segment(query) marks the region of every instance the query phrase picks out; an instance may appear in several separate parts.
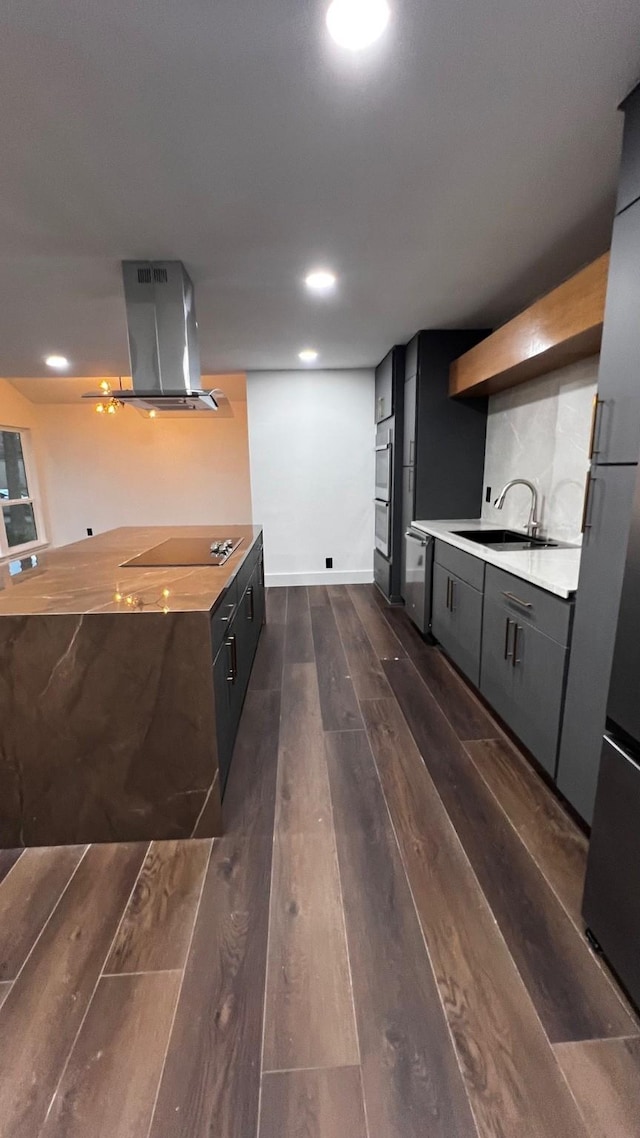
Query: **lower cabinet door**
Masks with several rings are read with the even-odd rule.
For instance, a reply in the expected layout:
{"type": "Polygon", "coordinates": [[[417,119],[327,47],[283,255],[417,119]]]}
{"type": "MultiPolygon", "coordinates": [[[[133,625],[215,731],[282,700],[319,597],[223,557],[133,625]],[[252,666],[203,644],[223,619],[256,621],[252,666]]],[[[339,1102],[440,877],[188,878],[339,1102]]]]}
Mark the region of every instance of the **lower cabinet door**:
{"type": "Polygon", "coordinates": [[[265,594],[264,571],[264,560],[261,556],[255,571],[255,604],[256,622],[258,630],[257,636],[259,639],[260,631],[265,622],[265,594]]]}
{"type": "Polygon", "coordinates": [[[223,794],[231,762],[236,730],[232,715],[232,686],[231,679],[233,663],[233,644],[232,637],[228,635],[219,650],[214,663],[213,672],[216,726],[220,788],[223,794]]]}
{"type": "Polygon", "coordinates": [[[482,622],[482,606],[483,598],[481,593],[436,563],[433,573],[432,632],[447,654],[466,676],[477,686],[479,682],[482,622]]]}
{"type": "Polygon", "coordinates": [[[489,703],[544,768],[555,777],[567,657],[567,649],[526,623],[517,621],[510,610],[486,599],[484,613],[480,690],[489,703]]]}
{"type": "Polygon", "coordinates": [[[568,650],[529,625],[516,623],[513,635],[513,713],[510,725],[516,734],[551,776],[555,779],[568,650]]]}
{"type": "Polygon", "coordinates": [[[221,793],[223,792],[230,767],[235,740],[257,646],[264,619],[265,605],[263,563],[261,558],[256,564],[246,588],[238,603],[236,613],[214,661],[214,682],[217,738],[221,793]]]}
{"type": "Polygon", "coordinates": [[[505,722],[510,724],[514,717],[512,648],[514,621],[510,613],[502,606],[485,599],[482,635],[482,649],[480,679],[480,689],[489,704],[505,722]]]}

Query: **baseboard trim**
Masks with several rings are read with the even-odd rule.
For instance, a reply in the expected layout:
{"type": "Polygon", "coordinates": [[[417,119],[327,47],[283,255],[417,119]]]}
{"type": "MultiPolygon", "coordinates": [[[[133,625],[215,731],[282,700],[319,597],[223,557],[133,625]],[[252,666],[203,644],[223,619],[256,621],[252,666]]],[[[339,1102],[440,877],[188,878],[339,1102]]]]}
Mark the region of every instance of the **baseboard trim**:
{"type": "Polygon", "coordinates": [[[326,571],[277,574],[265,573],[265,583],[267,587],[288,587],[339,584],[364,584],[373,583],[373,572],[369,570],[354,570],[350,571],[328,570],[326,571]]]}

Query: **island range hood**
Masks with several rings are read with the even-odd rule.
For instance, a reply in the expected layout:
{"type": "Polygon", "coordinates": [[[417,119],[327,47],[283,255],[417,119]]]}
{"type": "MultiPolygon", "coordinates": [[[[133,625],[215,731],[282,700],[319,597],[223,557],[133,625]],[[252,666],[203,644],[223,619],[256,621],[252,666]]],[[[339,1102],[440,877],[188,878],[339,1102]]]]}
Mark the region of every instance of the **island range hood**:
{"type": "MultiPolygon", "coordinates": [[[[123,261],[122,265],[132,382],[132,389],[117,390],[113,393],[119,401],[145,412],[216,412],[222,392],[203,390],[201,379],[193,283],[181,261],[123,261]]],[[[101,393],[86,393],[85,398],[102,398],[101,393]]]]}

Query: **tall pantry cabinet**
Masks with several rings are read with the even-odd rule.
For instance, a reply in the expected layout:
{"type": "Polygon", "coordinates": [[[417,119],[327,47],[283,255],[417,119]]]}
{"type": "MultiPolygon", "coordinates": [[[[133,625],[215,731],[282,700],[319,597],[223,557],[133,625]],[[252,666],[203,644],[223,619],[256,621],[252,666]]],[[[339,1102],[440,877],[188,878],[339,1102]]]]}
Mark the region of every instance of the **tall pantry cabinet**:
{"type": "Polygon", "coordinates": [[[598,384],[598,395],[594,407],[590,470],[586,479],[583,521],[583,544],[557,781],[560,790],[586,822],[591,824],[605,724],[607,699],[638,463],[640,456],[640,86],[624,102],[625,124],[617,210],[613,231],[598,384]]]}
{"type": "MultiPolygon", "coordinates": [[[[439,330],[418,332],[405,348],[404,419],[402,461],[402,528],[403,534],[412,521],[454,518],[479,517],[481,512],[486,430],[487,398],[452,399],[449,395],[449,370],[452,362],[489,334],[489,330],[439,330]]],[[[403,545],[402,582],[407,581],[403,545]]]]}

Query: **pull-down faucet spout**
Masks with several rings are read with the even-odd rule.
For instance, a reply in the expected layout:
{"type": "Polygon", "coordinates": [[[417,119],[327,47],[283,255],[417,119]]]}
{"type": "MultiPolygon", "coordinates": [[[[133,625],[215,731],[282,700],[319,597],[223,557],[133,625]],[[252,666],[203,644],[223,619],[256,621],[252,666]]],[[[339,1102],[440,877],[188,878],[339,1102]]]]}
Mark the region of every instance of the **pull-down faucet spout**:
{"type": "Polygon", "coordinates": [[[494,502],[494,506],[499,509],[503,508],[506,495],[510,488],[516,485],[525,485],[531,492],[532,498],[530,511],[526,529],[529,536],[534,537],[537,535],[540,528],[540,522],[537,516],[538,496],[537,489],[533,483],[525,479],[513,479],[504,486],[499,495],[494,502]]]}

